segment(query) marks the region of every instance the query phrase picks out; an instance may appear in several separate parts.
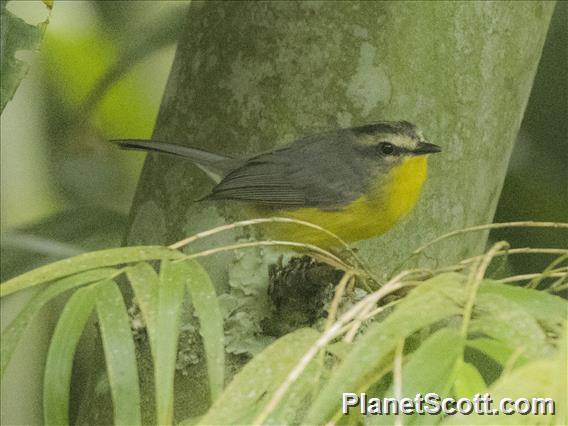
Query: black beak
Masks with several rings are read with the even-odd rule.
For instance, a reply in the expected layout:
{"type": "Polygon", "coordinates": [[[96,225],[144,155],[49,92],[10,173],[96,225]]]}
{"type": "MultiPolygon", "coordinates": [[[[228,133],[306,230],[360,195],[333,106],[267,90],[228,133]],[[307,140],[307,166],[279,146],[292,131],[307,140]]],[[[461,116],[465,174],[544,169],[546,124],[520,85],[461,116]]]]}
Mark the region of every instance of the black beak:
{"type": "Polygon", "coordinates": [[[420,142],[417,148],[411,152],[415,155],[422,155],[438,153],[442,151],[441,147],[437,145],[425,142],[420,142]]]}

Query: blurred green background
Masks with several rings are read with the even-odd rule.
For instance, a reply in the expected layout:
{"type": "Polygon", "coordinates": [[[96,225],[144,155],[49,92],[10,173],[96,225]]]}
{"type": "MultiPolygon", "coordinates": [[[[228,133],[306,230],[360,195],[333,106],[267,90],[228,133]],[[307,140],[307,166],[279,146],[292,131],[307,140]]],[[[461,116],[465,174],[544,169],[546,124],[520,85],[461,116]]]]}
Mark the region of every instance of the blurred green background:
{"type": "MultiPolygon", "coordinates": [[[[2,280],[49,261],[97,248],[119,246],[143,157],[120,152],[108,143],[108,139],[124,137],[150,138],[175,51],[175,43],[188,3],[181,1],[140,2],[110,1],[64,1],[55,3],[40,52],[33,56],[31,70],[1,115],[2,147],[1,182],[2,280]]],[[[39,1],[12,1],[7,4],[7,9],[33,25],[44,18],[46,7],[39,1]]]]}
{"type": "MultiPolygon", "coordinates": [[[[120,245],[143,156],[120,152],[108,144],[108,139],[124,137],[150,138],[175,50],[175,43],[188,3],[179,1],[103,1],[56,1],[41,50],[34,58],[31,70],[1,116],[1,182],[2,280],[49,261],[97,248],[120,245]]],[[[568,220],[568,151],[567,147],[568,87],[568,3],[558,2],[526,114],[512,158],[495,221],[533,220],[564,221],[568,220]]],[[[553,231],[541,230],[511,229],[492,233],[492,240],[507,239],[516,247],[544,247],[567,246],[553,231]]],[[[542,269],[551,258],[532,255],[513,257],[509,266],[518,274],[542,269]]],[[[40,1],[8,2],[8,10],[33,21],[40,1]]]]}

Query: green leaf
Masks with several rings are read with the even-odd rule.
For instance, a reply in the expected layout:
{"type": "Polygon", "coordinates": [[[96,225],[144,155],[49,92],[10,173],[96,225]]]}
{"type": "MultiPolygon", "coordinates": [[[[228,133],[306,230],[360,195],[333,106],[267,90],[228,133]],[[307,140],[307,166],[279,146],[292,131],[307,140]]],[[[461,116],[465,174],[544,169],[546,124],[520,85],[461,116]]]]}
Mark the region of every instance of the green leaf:
{"type": "Polygon", "coordinates": [[[173,419],[174,387],[174,380],[178,341],[180,329],[180,316],[184,299],[184,283],[187,278],[187,272],[184,263],[174,263],[164,260],[161,264],[158,300],[158,310],[156,332],[156,348],[152,350],[156,355],[154,363],[154,376],[156,391],[156,409],[158,424],[171,424],[173,419]]]}
{"type": "Polygon", "coordinates": [[[191,426],[198,425],[201,420],[204,417],[202,416],[196,416],[194,417],[190,417],[185,419],[179,423],[177,424],[180,426],[191,426]]]}
{"type": "Polygon", "coordinates": [[[199,320],[200,326],[199,330],[203,340],[205,350],[210,388],[212,401],[215,401],[222,391],[224,383],[224,370],[225,366],[224,357],[224,340],[223,319],[219,305],[214,285],[211,281],[209,276],[199,263],[192,261],[184,262],[186,267],[187,275],[187,287],[190,294],[195,313],[199,320]]]}
{"type": "MultiPolygon", "coordinates": [[[[319,336],[319,333],[312,329],[305,328],[286,335],[277,340],[256,356],[236,375],[199,423],[203,425],[224,424],[249,424],[271,398],[274,392],[285,379],[308,349],[313,345],[319,336]]],[[[305,382],[299,386],[294,386],[289,390],[287,398],[281,402],[280,406],[286,406],[295,412],[296,404],[302,401],[311,389],[305,382]],[[294,404],[289,398],[295,399],[294,404]]],[[[267,423],[283,424],[290,423],[290,413],[276,411],[267,419],[267,423]]],[[[305,371],[302,377],[310,378],[310,371],[305,371]]]]}
{"type": "MultiPolygon", "coordinates": [[[[468,346],[474,348],[484,353],[502,365],[505,365],[510,359],[516,348],[512,348],[502,341],[484,337],[466,341],[468,346]]],[[[516,364],[522,364],[528,359],[526,355],[520,354],[516,364]]]]}
{"type": "Polygon", "coordinates": [[[555,352],[552,344],[547,341],[546,334],[535,318],[519,305],[498,294],[478,294],[474,311],[474,316],[470,324],[469,333],[474,335],[479,334],[491,337],[504,343],[513,350],[522,349],[522,353],[529,357],[538,357],[555,352]]]}
{"type": "Polygon", "coordinates": [[[457,329],[445,328],[438,331],[426,339],[410,357],[409,361],[402,368],[402,395],[414,398],[418,392],[423,394],[434,392],[440,395],[447,395],[450,391],[459,361],[463,357],[464,341],[457,329]]]}
{"type": "Polygon", "coordinates": [[[97,251],[83,254],[47,265],[18,276],[0,285],[0,297],[6,296],[15,292],[70,275],[97,268],[119,265],[125,263],[159,259],[176,259],[184,257],[181,252],[160,246],[134,246],[136,247],[115,248],[97,251]]]}
{"type": "Polygon", "coordinates": [[[108,278],[115,274],[117,270],[112,268],[105,268],[86,272],[62,279],[54,283],[34,296],[20,312],[16,318],[6,327],[2,334],[2,344],[0,348],[0,356],[1,360],[0,373],[0,377],[2,377],[14,351],[25,330],[46,303],[64,292],[79,286],[84,285],[108,278]]]}
{"type": "Polygon", "coordinates": [[[113,404],[115,424],[135,425],[141,423],[139,386],[134,343],[132,337],[129,319],[120,290],[114,281],[108,280],[97,285],[97,297],[96,302],[97,312],[105,356],[106,369],[110,385],[113,404]]]}
{"type": "Polygon", "coordinates": [[[353,345],[342,340],[329,345],[326,348],[327,352],[336,357],[341,361],[345,359],[351,350],[353,345]]]}
{"type": "Polygon", "coordinates": [[[67,302],[59,319],[50,343],[46,364],[44,377],[43,394],[44,419],[46,425],[60,425],[69,424],[69,397],[71,377],[75,352],[86,323],[95,307],[97,287],[91,286],[77,291],[67,302]]]}
{"type": "Polygon", "coordinates": [[[317,399],[312,405],[304,423],[313,424],[322,424],[328,422],[341,409],[339,396],[347,389],[351,392],[363,391],[372,384],[369,379],[376,376],[392,359],[391,355],[397,343],[417,331],[439,321],[461,313],[461,308],[458,303],[464,300],[464,277],[458,274],[444,274],[433,278],[421,284],[396,306],[393,313],[380,323],[373,324],[361,338],[355,342],[354,346],[346,358],[333,373],[317,399]]]}
{"type": "Polygon", "coordinates": [[[36,26],[29,24],[6,9],[7,1],[2,1],[0,5],[0,21],[1,33],[0,42],[1,46],[0,73],[0,111],[3,111],[8,101],[12,99],[21,81],[26,75],[30,67],[29,63],[17,58],[16,55],[21,51],[35,51],[39,48],[48,20],[42,22],[36,26]]]}
{"type": "Polygon", "coordinates": [[[145,323],[153,358],[156,359],[155,348],[158,346],[156,342],[156,335],[158,310],[159,288],[160,281],[158,276],[154,269],[147,263],[140,263],[126,269],[127,276],[134,291],[135,297],[145,323]]]}
{"type": "Polygon", "coordinates": [[[486,383],[480,373],[474,365],[464,361],[459,367],[456,375],[456,379],[454,383],[453,392],[457,399],[464,397],[465,398],[471,398],[476,394],[482,394],[487,387],[486,383]]]}
{"type": "Polygon", "coordinates": [[[558,296],[553,295],[543,291],[521,287],[513,286],[490,280],[484,280],[479,289],[479,294],[499,295],[520,306],[536,319],[554,321],[567,319],[568,305],[567,301],[558,296]]]}
{"type": "Polygon", "coordinates": [[[499,401],[503,398],[510,398],[514,400],[520,398],[551,398],[555,401],[556,415],[522,415],[518,414],[510,415],[501,414],[498,418],[494,415],[479,415],[474,412],[468,416],[458,414],[447,418],[444,424],[455,425],[493,425],[497,423],[501,425],[557,425],[566,424],[566,385],[567,369],[566,354],[564,349],[563,353],[559,353],[554,357],[529,362],[497,380],[487,391],[493,400],[492,409],[497,409],[499,401]]]}
{"type": "MultiPolygon", "coordinates": [[[[402,396],[414,399],[418,393],[425,395],[432,392],[441,395],[448,395],[452,387],[457,369],[462,360],[464,347],[464,340],[459,331],[451,328],[443,328],[430,336],[421,344],[417,350],[408,356],[409,361],[402,366],[402,396]]],[[[418,415],[408,416],[404,415],[404,424],[415,424],[419,422],[426,424],[438,423],[440,419],[433,416],[422,416],[418,415]]],[[[383,424],[387,422],[394,423],[394,416],[372,416],[368,424],[383,424]]],[[[386,393],[386,397],[395,397],[393,385],[386,393]]]]}

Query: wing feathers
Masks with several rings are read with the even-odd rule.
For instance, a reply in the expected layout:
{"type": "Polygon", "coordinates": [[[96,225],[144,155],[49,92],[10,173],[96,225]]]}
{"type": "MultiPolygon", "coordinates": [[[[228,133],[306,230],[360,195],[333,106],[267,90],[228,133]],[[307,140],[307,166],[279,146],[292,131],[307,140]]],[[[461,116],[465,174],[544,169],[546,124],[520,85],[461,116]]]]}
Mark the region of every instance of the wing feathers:
{"type": "Polygon", "coordinates": [[[356,199],[364,189],[368,173],[363,173],[361,168],[352,166],[356,163],[351,144],[341,139],[330,139],[330,135],[325,134],[320,137],[297,141],[288,148],[277,150],[254,157],[227,174],[221,182],[213,189],[209,199],[226,199],[246,201],[262,206],[284,209],[295,209],[303,207],[315,207],[327,210],[335,210],[356,199]],[[327,153],[324,161],[322,153],[327,153]]]}
{"type": "MultiPolygon", "coordinates": [[[[231,172],[213,189],[212,194],[207,198],[214,199],[228,199],[248,201],[261,205],[287,207],[299,207],[305,205],[306,199],[303,189],[290,179],[290,171],[294,169],[294,165],[281,161],[268,161],[264,159],[255,158],[248,162],[242,167],[231,172]]],[[[264,156],[270,157],[271,153],[264,156]]]]}

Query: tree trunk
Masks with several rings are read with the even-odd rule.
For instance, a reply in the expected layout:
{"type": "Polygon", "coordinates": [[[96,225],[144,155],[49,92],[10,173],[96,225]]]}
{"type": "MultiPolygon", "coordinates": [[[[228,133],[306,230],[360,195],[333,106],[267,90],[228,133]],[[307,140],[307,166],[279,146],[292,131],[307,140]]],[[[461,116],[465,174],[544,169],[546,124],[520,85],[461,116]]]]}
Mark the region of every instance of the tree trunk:
{"type": "MultiPolygon", "coordinates": [[[[511,151],[526,105],[554,6],[553,2],[287,2],[192,2],[169,80],[154,134],[155,139],[188,145],[237,156],[246,156],[284,144],[314,132],[382,120],[406,120],[416,123],[430,141],[443,147],[443,152],[430,159],[430,174],[418,208],[389,234],[356,244],[361,254],[379,274],[388,274],[416,247],[450,230],[492,221],[511,151]]],[[[226,204],[192,203],[207,193],[213,185],[199,169],[180,159],[150,155],[145,164],[132,209],[128,244],[170,243],[238,217],[236,209],[226,204]]],[[[423,266],[454,261],[480,252],[486,243],[486,234],[476,233],[442,242],[429,250],[429,257],[418,262],[423,266]]],[[[232,268],[243,267],[243,260],[260,254],[250,253],[244,256],[232,254],[208,258],[205,262],[220,292],[227,291],[232,268]]],[[[177,417],[200,413],[207,405],[206,399],[195,395],[195,381],[178,382],[177,417]]],[[[250,261],[244,271],[251,275],[264,265],[250,261]]],[[[227,236],[206,241],[207,248],[233,239],[227,236]]],[[[141,374],[152,375],[150,368],[141,374]]]]}
{"type": "MultiPolygon", "coordinates": [[[[320,130],[351,126],[384,119],[405,119],[420,125],[428,139],[442,146],[445,151],[430,160],[430,175],[421,201],[415,212],[388,235],[360,243],[363,252],[379,270],[386,272],[418,245],[449,230],[491,221],[503,182],[512,145],[520,125],[554,5],[548,2],[503,3],[499,2],[338,2],[194,2],[190,9],[187,26],[179,46],[153,137],[238,156],[254,154],[320,130]]],[[[200,170],[181,160],[151,155],[145,164],[133,206],[128,243],[169,243],[224,221],[224,209],[192,201],[206,194],[213,185],[200,170]]],[[[474,234],[467,238],[449,240],[436,246],[432,255],[441,259],[455,260],[484,248],[485,235],[474,234]]]]}

